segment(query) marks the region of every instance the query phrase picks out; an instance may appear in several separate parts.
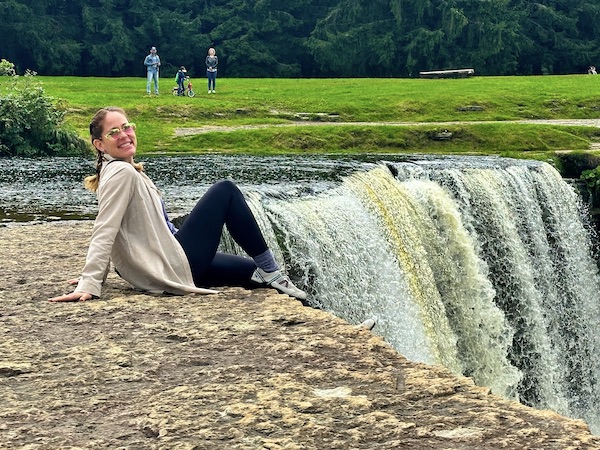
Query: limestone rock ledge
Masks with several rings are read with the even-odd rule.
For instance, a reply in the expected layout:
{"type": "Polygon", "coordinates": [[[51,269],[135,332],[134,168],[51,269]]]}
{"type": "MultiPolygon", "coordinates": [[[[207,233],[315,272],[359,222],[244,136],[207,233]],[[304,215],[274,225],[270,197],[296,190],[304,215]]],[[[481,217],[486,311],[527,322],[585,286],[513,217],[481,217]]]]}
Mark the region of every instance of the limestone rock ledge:
{"type": "Polygon", "coordinates": [[[0,228],[1,267],[0,296],[0,449],[13,449],[463,449],[600,449],[600,437],[593,436],[584,422],[568,419],[549,411],[540,411],[489,394],[487,389],[475,386],[469,378],[455,377],[444,368],[408,361],[371,332],[355,327],[323,311],[314,310],[272,290],[228,288],[218,295],[158,296],[140,294],[112,274],[102,299],[83,303],[53,304],[45,299],[69,290],[64,280],[77,276],[82,266],[91,229],[89,222],[63,222],[0,228]]]}

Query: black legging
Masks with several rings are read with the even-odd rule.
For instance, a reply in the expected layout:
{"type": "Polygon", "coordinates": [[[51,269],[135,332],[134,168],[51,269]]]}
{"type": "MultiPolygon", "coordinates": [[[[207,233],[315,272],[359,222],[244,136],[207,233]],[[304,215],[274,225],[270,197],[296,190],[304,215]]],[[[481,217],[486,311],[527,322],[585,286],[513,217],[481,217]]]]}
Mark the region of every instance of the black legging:
{"type": "Polygon", "coordinates": [[[264,253],[268,248],[254,216],[249,208],[243,195],[234,183],[226,179],[216,183],[205,193],[175,235],[185,252],[190,264],[195,284],[202,287],[215,286],[250,286],[250,278],[256,266],[253,260],[245,257],[217,252],[224,224],[231,236],[249,256],[253,257],[264,253]]]}

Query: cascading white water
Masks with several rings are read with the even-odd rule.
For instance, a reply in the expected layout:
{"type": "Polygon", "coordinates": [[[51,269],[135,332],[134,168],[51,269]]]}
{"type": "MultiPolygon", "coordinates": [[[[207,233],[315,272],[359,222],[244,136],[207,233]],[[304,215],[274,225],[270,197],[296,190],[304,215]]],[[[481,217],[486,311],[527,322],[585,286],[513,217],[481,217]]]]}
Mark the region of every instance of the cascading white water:
{"type": "Polygon", "coordinates": [[[550,408],[562,414],[585,419],[596,433],[600,432],[597,406],[600,402],[600,335],[595,331],[600,319],[600,278],[591,252],[591,240],[582,220],[578,196],[548,164],[497,159],[485,164],[431,162],[393,163],[346,177],[340,186],[314,196],[288,197],[248,196],[271,245],[286,261],[299,284],[309,291],[311,305],[330,311],[354,324],[373,317],[377,322],[375,330],[402,354],[413,360],[445,365],[455,372],[470,376],[480,385],[490,386],[495,393],[541,408],[550,408]]]}

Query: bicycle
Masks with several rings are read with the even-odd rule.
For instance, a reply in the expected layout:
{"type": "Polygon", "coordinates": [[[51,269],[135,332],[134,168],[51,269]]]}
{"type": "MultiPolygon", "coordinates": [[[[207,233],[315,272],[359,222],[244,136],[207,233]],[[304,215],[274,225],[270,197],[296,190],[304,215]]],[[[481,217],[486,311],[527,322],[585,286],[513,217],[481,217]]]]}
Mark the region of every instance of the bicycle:
{"type": "Polygon", "coordinates": [[[195,94],[191,80],[189,76],[186,76],[184,80],[184,84],[187,80],[187,84],[185,89],[184,87],[184,92],[181,94],[178,93],[179,89],[179,87],[174,87],[171,93],[175,96],[179,95],[184,96],[186,95],[191,98],[195,96],[195,94]]]}

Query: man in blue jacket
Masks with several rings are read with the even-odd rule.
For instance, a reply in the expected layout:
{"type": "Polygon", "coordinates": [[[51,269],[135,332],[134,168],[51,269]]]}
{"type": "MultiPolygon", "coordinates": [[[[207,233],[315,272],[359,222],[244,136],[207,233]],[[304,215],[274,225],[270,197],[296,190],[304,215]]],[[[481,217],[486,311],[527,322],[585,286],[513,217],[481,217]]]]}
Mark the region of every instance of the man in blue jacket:
{"type": "Polygon", "coordinates": [[[160,59],[157,53],[156,47],[152,47],[149,54],[145,57],[144,64],[147,69],[147,94],[151,94],[151,86],[152,80],[154,83],[154,92],[157,96],[159,93],[159,84],[158,80],[159,76],[160,59]]]}

